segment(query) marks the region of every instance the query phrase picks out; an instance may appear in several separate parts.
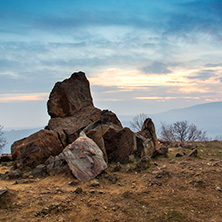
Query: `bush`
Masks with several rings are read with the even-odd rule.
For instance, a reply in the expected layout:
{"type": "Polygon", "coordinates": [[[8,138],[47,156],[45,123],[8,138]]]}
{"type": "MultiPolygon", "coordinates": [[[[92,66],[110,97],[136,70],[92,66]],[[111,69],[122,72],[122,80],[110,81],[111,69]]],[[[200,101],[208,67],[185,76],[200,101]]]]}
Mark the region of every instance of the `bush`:
{"type": "Polygon", "coordinates": [[[133,118],[131,122],[130,120],[130,128],[136,131],[140,131],[142,128],[144,122],[148,117],[146,114],[142,113],[138,115],[133,118]]]}
{"type": "Polygon", "coordinates": [[[186,120],[184,121],[178,121],[172,124],[169,124],[161,123],[161,128],[160,133],[161,139],[168,141],[202,141],[207,140],[206,131],[200,130],[196,128],[198,127],[194,124],[189,124],[186,120]]]}

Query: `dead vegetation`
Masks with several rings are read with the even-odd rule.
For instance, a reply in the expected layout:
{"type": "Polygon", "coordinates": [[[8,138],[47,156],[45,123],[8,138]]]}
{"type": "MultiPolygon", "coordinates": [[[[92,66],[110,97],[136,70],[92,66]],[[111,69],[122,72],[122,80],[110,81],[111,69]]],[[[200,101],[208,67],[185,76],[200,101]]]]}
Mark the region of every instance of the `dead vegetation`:
{"type": "Polygon", "coordinates": [[[92,221],[128,221],[187,222],[199,222],[203,221],[216,222],[220,222],[222,217],[222,142],[214,141],[210,142],[197,142],[194,144],[198,151],[198,157],[187,157],[191,151],[190,148],[170,147],[169,150],[168,158],[160,158],[152,159],[150,164],[146,169],[139,172],[136,169],[137,163],[132,163],[125,165],[115,164],[111,165],[105,172],[98,176],[95,180],[87,182],[80,182],[74,179],[73,175],[63,175],[51,176],[40,178],[33,178],[27,174],[25,178],[9,179],[4,178],[4,174],[10,169],[12,163],[1,163],[0,168],[1,177],[0,186],[7,187],[9,191],[0,197],[0,221],[92,221]],[[184,154],[179,157],[175,157],[178,152],[184,154]]]}

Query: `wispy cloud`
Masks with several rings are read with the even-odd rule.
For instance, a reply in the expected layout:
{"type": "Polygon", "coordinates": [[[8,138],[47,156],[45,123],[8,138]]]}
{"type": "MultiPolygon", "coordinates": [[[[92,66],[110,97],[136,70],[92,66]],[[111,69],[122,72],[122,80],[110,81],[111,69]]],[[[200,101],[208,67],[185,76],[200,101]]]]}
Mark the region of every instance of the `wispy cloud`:
{"type": "Polygon", "coordinates": [[[1,94],[0,97],[0,102],[3,103],[19,102],[24,101],[46,101],[48,98],[48,93],[40,93],[36,94],[1,94]]]}

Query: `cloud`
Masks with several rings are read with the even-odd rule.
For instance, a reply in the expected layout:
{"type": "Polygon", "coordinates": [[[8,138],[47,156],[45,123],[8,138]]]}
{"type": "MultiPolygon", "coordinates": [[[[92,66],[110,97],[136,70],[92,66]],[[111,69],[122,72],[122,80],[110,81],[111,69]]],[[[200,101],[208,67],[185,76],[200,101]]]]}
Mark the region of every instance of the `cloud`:
{"type": "Polygon", "coordinates": [[[171,73],[171,70],[169,70],[167,65],[165,63],[161,62],[153,62],[152,64],[141,68],[142,71],[147,74],[166,74],[171,73]]]}
{"type": "Polygon", "coordinates": [[[211,64],[213,63],[209,63],[204,66],[206,67],[222,67],[222,63],[215,63],[211,64]]]}
{"type": "Polygon", "coordinates": [[[13,102],[30,101],[46,101],[48,98],[48,93],[38,93],[34,94],[1,94],[0,97],[0,103],[8,103],[13,102]]]}
{"type": "Polygon", "coordinates": [[[212,78],[210,77],[214,77],[215,75],[214,71],[210,70],[202,70],[204,71],[200,71],[196,73],[195,74],[195,75],[187,77],[190,79],[191,79],[206,80],[212,78]]]}
{"type": "Polygon", "coordinates": [[[172,97],[168,96],[158,97],[152,96],[150,97],[135,97],[136,100],[151,100],[164,101],[169,100],[184,99],[188,99],[197,100],[201,98],[199,97],[193,97],[183,96],[177,97],[179,96],[174,96],[172,97]]]}

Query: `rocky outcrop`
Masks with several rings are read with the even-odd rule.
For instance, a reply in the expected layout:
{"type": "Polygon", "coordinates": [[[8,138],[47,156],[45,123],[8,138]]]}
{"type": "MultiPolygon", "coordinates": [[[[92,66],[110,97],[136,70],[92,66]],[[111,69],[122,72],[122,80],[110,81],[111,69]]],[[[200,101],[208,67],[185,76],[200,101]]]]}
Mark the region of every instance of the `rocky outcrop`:
{"type": "Polygon", "coordinates": [[[33,168],[47,160],[49,156],[55,156],[59,154],[64,148],[66,146],[65,137],[64,133],[58,134],[57,132],[49,130],[40,130],[39,132],[35,133],[28,137],[18,141],[12,144],[11,149],[12,157],[14,161],[14,164],[15,168],[24,168],[28,167],[33,168]],[[63,140],[61,139],[64,138],[63,140]]]}
{"type": "Polygon", "coordinates": [[[47,104],[48,108],[48,112],[51,117],[46,130],[42,130],[24,139],[18,141],[13,144],[11,148],[12,157],[15,162],[15,168],[25,168],[27,167],[34,168],[38,165],[45,162],[50,156],[56,156],[69,144],[73,142],[78,138],[80,131],[93,122],[100,120],[102,111],[94,107],[90,91],[88,79],[87,80],[84,72],[80,72],[76,73],[73,73],[71,77],[61,82],[56,83],[51,93],[47,104]]]}
{"type": "Polygon", "coordinates": [[[47,105],[49,114],[51,118],[46,128],[28,137],[14,143],[11,148],[13,161],[15,161],[14,168],[24,169],[29,168],[35,169],[32,174],[36,176],[48,174],[53,175],[57,173],[71,170],[76,177],[81,180],[87,180],[95,176],[103,170],[108,162],[114,162],[127,163],[132,155],[139,158],[150,156],[156,150],[158,145],[153,122],[149,117],[144,123],[141,131],[136,134],[128,128],[123,128],[122,124],[114,113],[108,110],[102,111],[94,106],[90,91],[89,82],[83,72],[73,73],[71,77],[61,82],[56,83],[50,94],[47,105]],[[86,133],[87,137],[79,137],[80,132],[86,133]],[[86,173],[81,174],[85,169],[86,173]]]}

